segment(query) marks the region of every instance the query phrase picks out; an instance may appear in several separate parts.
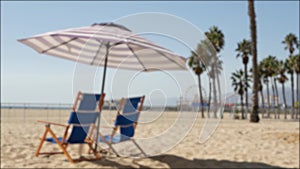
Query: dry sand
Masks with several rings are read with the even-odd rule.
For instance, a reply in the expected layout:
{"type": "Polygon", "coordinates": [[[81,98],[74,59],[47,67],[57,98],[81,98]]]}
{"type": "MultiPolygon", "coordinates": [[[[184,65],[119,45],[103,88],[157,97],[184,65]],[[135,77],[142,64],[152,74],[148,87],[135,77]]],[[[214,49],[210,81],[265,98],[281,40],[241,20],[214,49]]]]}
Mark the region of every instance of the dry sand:
{"type": "MultiPolygon", "coordinates": [[[[246,120],[233,120],[229,115],[225,115],[210,139],[203,144],[199,143],[199,135],[205,121],[199,115],[187,136],[179,143],[168,151],[156,156],[138,159],[125,157],[105,156],[102,160],[91,162],[85,161],[73,164],[67,161],[64,155],[42,156],[34,157],[34,153],[39,143],[39,139],[44,131],[43,125],[36,123],[37,118],[62,123],[66,122],[70,111],[60,110],[31,110],[1,109],[1,168],[104,168],[122,168],[126,167],[133,168],[208,168],[267,168],[274,167],[299,168],[299,121],[286,120],[262,119],[260,123],[256,124],[250,123],[246,120]]],[[[169,112],[161,114],[154,113],[152,118],[148,112],[140,118],[146,121],[153,120],[151,123],[141,124],[138,126],[135,138],[141,138],[145,137],[150,138],[158,135],[165,131],[176,122],[178,115],[175,113],[169,112]]],[[[149,146],[143,145],[146,152],[152,149],[161,150],[169,144],[177,135],[181,131],[172,131],[168,137],[162,139],[161,143],[149,146]]],[[[78,145],[72,145],[67,148],[73,157],[78,157],[78,145]]],[[[46,143],[42,150],[49,151],[53,150],[58,151],[59,149],[57,145],[46,143]]],[[[104,111],[102,118],[111,121],[115,115],[115,112],[104,111]]],[[[127,152],[133,150],[130,145],[118,146],[120,152],[127,152]]],[[[187,129],[190,123],[189,120],[183,120],[181,124],[183,129],[187,129]]],[[[56,133],[62,136],[63,130],[59,127],[54,128],[56,133]]],[[[141,145],[146,142],[140,141],[141,145]]]]}

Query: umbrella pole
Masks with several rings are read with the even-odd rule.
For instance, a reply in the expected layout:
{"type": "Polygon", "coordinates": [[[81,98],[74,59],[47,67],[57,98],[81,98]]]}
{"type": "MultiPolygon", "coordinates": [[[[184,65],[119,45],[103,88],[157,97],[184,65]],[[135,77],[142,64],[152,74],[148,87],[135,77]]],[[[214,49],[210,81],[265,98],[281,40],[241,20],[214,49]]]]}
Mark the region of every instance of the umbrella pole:
{"type": "MultiPolygon", "coordinates": [[[[102,82],[101,97],[103,96],[104,92],[105,82],[106,76],[106,72],[108,59],[109,49],[110,45],[108,44],[104,45],[106,46],[106,51],[104,64],[103,77],[102,82]]],[[[101,111],[98,118],[97,125],[97,129],[96,136],[95,145],[94,149],[96,150],[98,145],[99,132],[100,126],[101,115],[102,109],[101,111]]]]}

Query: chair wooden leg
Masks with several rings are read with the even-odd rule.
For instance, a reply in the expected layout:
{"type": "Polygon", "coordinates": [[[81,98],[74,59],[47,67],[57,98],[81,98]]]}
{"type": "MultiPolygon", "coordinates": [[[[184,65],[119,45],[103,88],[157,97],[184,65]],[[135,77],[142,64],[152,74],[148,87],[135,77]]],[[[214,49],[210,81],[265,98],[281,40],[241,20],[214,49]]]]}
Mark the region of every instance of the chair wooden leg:
{"type": "Polygon", "coordinates": [[[64,148],[66,149],[67,148],[69,144],[67,144],[63,143],[64,148]]]}
{"type": "Polygon", "coordinates": [[[101,159],[101,155],[96,151],[98,150],[93,149],[92,144],[93,143],[88,143],[89,149],[93,151],[93,152],[96,157],[96,159],[101,159]]]}
{"type": "Polygon", "coordinates": [[[46,138],[48,131],[49,131],[47,127],[46,127],[45,131],[40,141],[40,143],[35,153],[35,155],[37,158],[39,154],[43,144],[46,138]]]}
{"type": "Polygon", "coordinates": [[[88,154],[91,154],[92,153],[92,149],[90,145],[89,146],[89,142],[91,145],[95,142],[93,140],[89,138],[87,141],[89,147],[88,152],[88,154]]]}
{"type": "Polygon", "coordinates": [[[89,146],[88,154],[91,154],[92,152],[92,150],[89,146]]]}
{"type": "Polygon", "coordinates": [[[58,145],[60,147],[67,158],[71,163],[74,163],[74,161],[66,150],[66,147],[68,146],[62,146],[64,145],[60,142],[59,141],[55,134],[53,132],[49,127],[48,129],[49,131],[52,136],[58,145]]]}

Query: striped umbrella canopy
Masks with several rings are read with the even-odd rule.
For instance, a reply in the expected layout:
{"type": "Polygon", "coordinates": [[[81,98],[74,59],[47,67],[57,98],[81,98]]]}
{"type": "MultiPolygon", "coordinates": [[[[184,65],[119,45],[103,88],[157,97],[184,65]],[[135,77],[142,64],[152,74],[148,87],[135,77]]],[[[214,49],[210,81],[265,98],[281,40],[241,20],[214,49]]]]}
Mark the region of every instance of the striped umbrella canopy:
{"type": "Polygon", "coordinates": [[[105,66],[105,57],[109,58],[107,62],[108,67],[146,71],[150,71],[159,69],[164,70],[175,70],[186,69],[185,62],[185,58],[181,57],[166,49],[142,37],[135,34],[125,27],[123,26],[112,23],[102,23],[98,24],[94,24],[91,26],[69,29],[51,32],[46,33],[19,40],[20,42],[29,46],[38,52],[49,55],[61,57],[62,58],[80,62],[86,64],[98,66],[105,66]]]}
{"type": "MultiPolygon", "coordinates": [[[[27,45],[40,53],[55,56],[90,65],[99,66],[104,66],[101,93],[104,93],[106,71],[107,67],[145,71],[168,70],[186,70],[186,59],[132,32],[124,26],[113,23],[100,23],[85,27],[67,29],[45,33],[23,39],[17,40],[20,42],[27,45]]],[[[98,131],[100,124],[100,120],[98,120],[98,131]]],[[[97,141],[95,143],[95,149],[97,146],[97,141]]],[[[97,134],[96,141],[98,138],[98,132],[97,134]]]]}

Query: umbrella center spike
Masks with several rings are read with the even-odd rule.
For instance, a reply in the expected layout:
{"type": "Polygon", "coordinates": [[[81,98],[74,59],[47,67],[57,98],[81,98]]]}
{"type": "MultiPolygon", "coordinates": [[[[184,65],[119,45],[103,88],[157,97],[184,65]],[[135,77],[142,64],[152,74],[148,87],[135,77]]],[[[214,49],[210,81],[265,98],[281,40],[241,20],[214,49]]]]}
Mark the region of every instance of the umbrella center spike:
{"type": "MultiPolygon", "coordinates": [[[[105,83],[106,75],[107,65],[109,52],[110,44],[108,43],[105,44],[106,47],[105,60],[103,74],[102,87],[101,91],[101,95],[105,94],[104,93],[105,83]]],[[[99,137],[98,134],[99,136],[98,132],[100,128],[100,117],[97,122],[97,130],[96,139],[97,141],[99,137]]],[[[98,146],[98,140],[97,142],[96,140],[94,149],[96,150],[98,146]]],[[[100,114],[101,116],[101,111],[100,114]]]]}

